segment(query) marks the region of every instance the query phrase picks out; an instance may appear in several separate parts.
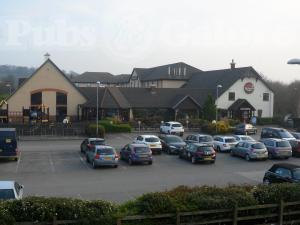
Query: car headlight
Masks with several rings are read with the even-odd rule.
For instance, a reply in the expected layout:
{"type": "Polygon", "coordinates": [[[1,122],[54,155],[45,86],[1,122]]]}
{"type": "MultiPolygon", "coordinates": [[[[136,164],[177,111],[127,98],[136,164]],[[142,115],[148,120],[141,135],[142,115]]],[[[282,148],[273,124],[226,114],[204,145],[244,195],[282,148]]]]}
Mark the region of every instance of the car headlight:
{"type": "Polygon", "coordinates": [[[171,144],[170,148],[176,149],[177,147],[176,146],[172,146],[171,144]]]}

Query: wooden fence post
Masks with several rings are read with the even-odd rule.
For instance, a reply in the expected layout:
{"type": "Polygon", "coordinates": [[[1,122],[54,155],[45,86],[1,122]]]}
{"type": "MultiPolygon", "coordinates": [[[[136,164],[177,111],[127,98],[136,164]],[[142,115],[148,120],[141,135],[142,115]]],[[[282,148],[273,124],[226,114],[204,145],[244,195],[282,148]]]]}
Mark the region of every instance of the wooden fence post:
{"type": "Polygon", "coordinates": [[[284,207],[284,203],[282,199],[280,201],[279,207],[279,211],[278,224],[281,225],[283,224],[283,219],[284,207]]]}
{"type": "Polygon", "coordinates": [[[238,221],[237,218],[238,220],[238,208],[236,203],[233,210],[233,225],[237,225],[238,221]]]}
{"type": "Polygon", "coordinates": [[[53,225],[57,225],[57,217],[55,216],[53,216],[53,225]]]}
{"type": "Polygon", "coordinates": [[[122,223],[122,219],[121,218],[117,218],[117,225],[121,225],[122,223]]]}
{"type": "Polygon", "coordinates": [[[180,215],[179,211],[176,211],[176,225],[180,225],[180,215]]]}

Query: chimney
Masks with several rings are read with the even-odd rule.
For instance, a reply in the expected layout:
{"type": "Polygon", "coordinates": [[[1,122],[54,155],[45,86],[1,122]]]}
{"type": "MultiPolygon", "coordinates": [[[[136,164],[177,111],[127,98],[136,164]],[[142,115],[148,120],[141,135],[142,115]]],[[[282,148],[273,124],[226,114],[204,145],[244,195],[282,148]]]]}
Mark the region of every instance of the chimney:
{"type": "Polygon", "coordinates": [[[48,52],[44,55],[45,61],[49,59],[50,58],[50,54],[48,52]]]}
{"type": "Polygon", "coordinates": [[[231,64],[230,62],[231,69],[235,69],[235,63],[233,58],[231,64]]]}

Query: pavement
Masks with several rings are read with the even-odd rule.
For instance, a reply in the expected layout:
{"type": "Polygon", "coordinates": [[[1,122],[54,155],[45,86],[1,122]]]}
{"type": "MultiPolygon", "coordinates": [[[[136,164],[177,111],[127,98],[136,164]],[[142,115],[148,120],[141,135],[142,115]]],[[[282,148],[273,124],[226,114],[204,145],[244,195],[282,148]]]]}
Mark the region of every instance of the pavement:
{"type": "MultiPolygon", "coordinates": [[[[286,161],[291,163],[300,164],[300,158],[291,158],[288,160],[273,160],[248,162],[243,159],[235,157],[231,157],[229,153],[217,153],[217,160],[215,164],[200,164],[194,165],[187,161],[180,159],[175,155],[169,155],[163,154],[154,156],[154,163],[151,165],[138,165],[130,166],[125,162],[120,162],[120,166],[116,169],[112,168],[99,168],[95,170],[85,161],[85,156],[80,153],[80,145],[83,139],[73,139],[54,140],[40,140],[36,141],[30,140],[21,140],[18,145],[21,150],[21,157],[17,162],[4,160],[0,160],[0,180],[15,180],[24,185],[24,196],[30,196],[34,195],[41,196],[51,196],[70,197],[84,199],[101,199],[119,202],[123,202],[134,198],[146,192],[161,191],[173,188],[179,185],[187,185],[191,186],[200,185],[211,185],[224,186],[230,184],[257,184],[261,183],[265,171],[271,167],[274,163],[279,162],[286,161]]],[[[110,134],[106,135],[106,142],[110,145],[114,146],[118,151],[126,144],[131,142],[137,133],[123,134],[110,134]]],[[[258,135],[253,137],[259,139],[258,135]]]]}

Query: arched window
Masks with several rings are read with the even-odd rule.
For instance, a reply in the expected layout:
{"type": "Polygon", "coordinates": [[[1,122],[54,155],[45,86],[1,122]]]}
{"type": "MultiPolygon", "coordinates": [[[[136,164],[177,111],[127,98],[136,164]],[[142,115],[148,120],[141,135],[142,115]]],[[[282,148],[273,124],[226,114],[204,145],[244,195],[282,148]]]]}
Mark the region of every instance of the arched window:
{"type": "Polygon", "coordinates": [[[39,92],[31,94],[31,104],[32,106],[37,105],[41,105],[42,103],[42,92],[39,92]]]}

